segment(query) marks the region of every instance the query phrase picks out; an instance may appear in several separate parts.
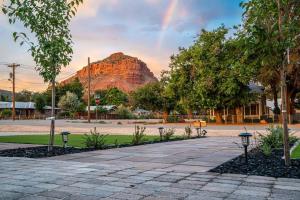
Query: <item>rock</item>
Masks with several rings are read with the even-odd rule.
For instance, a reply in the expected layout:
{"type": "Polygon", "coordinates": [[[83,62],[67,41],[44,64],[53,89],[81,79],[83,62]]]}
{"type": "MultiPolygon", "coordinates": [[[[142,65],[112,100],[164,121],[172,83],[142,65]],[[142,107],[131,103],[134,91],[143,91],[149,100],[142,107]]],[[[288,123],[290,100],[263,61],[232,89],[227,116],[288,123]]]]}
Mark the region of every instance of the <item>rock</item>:
{"type": "MultiPolygon", "coordinates": [[[[157,79],[144,62],[135,57],[128,56],[120,52],[113,54],[106,58],[102,60],[91,63],[91,94],[98,90],[101,90],[116,87],[121,90],[127,93],[131,92],[144,85],[148,83],[155,82],[159,81],[157,79]]],[[[70,82],[76,78],[82,83],[85,89],[85,97],[87,96],[88,80],[88,70],[87,65],[80,70],[73,76],[61,82],[61,84],[66,84],[70,82]]]]}

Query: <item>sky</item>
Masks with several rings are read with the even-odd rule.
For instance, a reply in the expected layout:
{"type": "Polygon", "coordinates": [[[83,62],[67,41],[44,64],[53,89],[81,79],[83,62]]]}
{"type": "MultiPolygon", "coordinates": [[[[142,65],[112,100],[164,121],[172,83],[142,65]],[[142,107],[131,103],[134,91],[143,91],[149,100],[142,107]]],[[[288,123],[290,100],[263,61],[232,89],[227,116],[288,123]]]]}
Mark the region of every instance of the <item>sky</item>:
{"type": "MultiPolygon", "coordinates": [[[[179,47],[187,47],[191,45],[201,29],[212,30],[223,24],[228,28],[241,23],[242,10],[239,5],[242,0],[84,0],[84,4],[80,5],[79,9],[76,15],[72,20],[70,27],[73,38],[73,48],[74,52],[72,61],[69,66],[63,68],[61,73],[58,77],[58,81],[65,79],[87,64],[87,58],[90,57],[92,61],[101,60],[116,52],[122,52],[133,57],[137,57],[146,63],[151,71],[159,78],[161,70],[167,70],[171,55],[177,53],[179,47]]],[[[48,86],[34,69],[35,65],[28,50],[27,46],[20,47],[19,44],[14,42],[12,38],[12,32],[26,32],[21,23],[9,24],[7,17],[0,12],[0,89],[11,90],[11,82],[8,81],[10,69],[2,64],[11,63],[20,63],[21,67],[17,68],[16,73],[16,90],[19,91],[25,89],[35,91],[42,91],[48,86]]]]}

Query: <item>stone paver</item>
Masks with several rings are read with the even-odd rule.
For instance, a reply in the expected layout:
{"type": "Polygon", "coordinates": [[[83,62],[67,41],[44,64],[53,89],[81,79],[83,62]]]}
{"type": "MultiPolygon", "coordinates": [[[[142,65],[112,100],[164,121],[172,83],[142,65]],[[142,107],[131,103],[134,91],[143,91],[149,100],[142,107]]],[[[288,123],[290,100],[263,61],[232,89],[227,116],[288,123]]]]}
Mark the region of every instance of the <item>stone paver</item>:
{"type": "Polygon", "coordinates": [[[168,200],[185,199],[190,200],[253,199],[258,200],[265,199],[300,200],[299,179],[289,179],[231,174],[222,174],[207,172],[208,169],[239,154],[241,150],[234,145],[235,138],[203,138],[201,139],[124,148],[82,153],[76,156],[70,155],[45,159],[12,158],[0,157],[0,200],[21,199],[77,200],[88,199],[86,200],[103,199],[109,200],[116,199],[125,200],[129,199],[138,200],[168,200]],[[139,159],[143,154],[147,159],[143,160],[139,159]]]}

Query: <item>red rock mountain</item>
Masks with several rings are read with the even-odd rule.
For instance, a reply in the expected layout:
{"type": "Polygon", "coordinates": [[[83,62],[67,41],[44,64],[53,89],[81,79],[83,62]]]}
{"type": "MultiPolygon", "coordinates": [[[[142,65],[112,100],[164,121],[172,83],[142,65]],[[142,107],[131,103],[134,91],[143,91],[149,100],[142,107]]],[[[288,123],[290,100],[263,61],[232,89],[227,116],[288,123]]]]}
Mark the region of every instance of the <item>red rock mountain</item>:
{"type": "MultiPolygon", "coordinates": [[[[129,92],[133,91],[142,86],[148,83],[158,81],[157,79],[144,62],[135,57],[131,57],[120,52],[111,55],[103,60],[91,63],[91,92],[93,95],[94,91],[101,90],[109,88],[116,87],[125,92],[129,92]]],[[[68,83],[76,78],[78,78],[83,85],[85,89],[85,93],[87,92],[88,84],[88,70],[87,65],[80,70],[73,76],[63,81],[62,80],[62,85],[68,83]]]]}

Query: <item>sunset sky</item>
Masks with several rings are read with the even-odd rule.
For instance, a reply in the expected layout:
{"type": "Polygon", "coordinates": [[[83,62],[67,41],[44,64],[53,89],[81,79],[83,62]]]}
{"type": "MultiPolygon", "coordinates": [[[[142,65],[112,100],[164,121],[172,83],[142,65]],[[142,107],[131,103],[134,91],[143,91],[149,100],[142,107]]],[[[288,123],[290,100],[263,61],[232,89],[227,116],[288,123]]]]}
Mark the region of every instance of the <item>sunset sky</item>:
{"type": "MultiPolygon", "coordinates": [[[[69,66],[63,69],[61,74],[57,80],[63,80],[87,64],[87,57],[91,57],[92,61],[100,60],[115,52],[123,52],[128,55],[137,57],[145,62],[158,78],[161,70],[168,69],[169,56],[177,52],[178,47],[188,47],[193,41],[202,28],[209,30],[216,28],[223,23],[227,28],[241,23],[242,10],[239,6],[240,0],[84,0],[84,4],[80,8],[76,16],[72,21],[70,28],[73,36],[74,48],[73,60],[69,66]]],[[[21,24],[9,25],[7,17],[0,13],[0,89],[11,90],[11,83],[7,81],[10,70],[3,64],[13,62],[23,64],[17,71],[17,91],[24,89],[39,91],[44,90],[47,86],[34,70],[34,64],[26,46],[22,47],[12,41],[12,32],[17,31],[25,31],[21,24]]]]}

